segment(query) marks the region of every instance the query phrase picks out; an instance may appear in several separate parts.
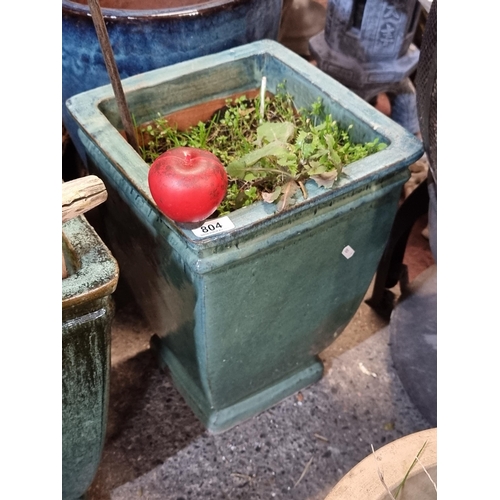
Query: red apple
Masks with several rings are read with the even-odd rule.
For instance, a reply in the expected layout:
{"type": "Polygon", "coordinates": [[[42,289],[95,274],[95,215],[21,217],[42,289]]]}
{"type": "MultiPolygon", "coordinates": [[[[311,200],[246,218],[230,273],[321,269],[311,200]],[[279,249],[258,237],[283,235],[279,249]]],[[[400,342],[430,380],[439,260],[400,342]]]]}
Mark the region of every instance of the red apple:
{"type": "Polygon", "coordinates": [[[149,187],[153,198],[162,212],[171,219],[177,222],[196,222],[203,221],[215,211],[225,196],[228,183],[227,175],[224,167],[215,155],[205,150],[189,147],[176,147],[160,155],[151,165],[148,176],[149,187]]]}

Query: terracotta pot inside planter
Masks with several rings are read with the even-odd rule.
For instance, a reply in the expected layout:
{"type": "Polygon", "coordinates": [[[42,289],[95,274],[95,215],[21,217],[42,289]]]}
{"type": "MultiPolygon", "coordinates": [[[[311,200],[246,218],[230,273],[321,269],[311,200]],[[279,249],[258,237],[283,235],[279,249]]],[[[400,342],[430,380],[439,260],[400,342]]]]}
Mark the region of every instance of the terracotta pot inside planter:
{"type": "MultiPolygon", "coordinates": [[[[251,90],[232,94],[226,97],[215,99],[192,106],[163,116],[170,126],[175,127],[180,131],[184,131],[195,125],[200,121],[205,122],[211,118],[215,112],[224,107],[228,99],[234,100],[243,95],[253,98],[260,93],[259,89],[251,89],[251,90]]],[[[139,144],[143,144],[150,139],[143,130],[139,136],[139,144]]],[[[147,122],[140,125],[141,128],[153,122],[147,122]]],[[[125,130],[120,132],[125,139],[126,137],[125,130]]],[[[266,96],[272,96],[270,92],[266,92],[266,96]]]]}

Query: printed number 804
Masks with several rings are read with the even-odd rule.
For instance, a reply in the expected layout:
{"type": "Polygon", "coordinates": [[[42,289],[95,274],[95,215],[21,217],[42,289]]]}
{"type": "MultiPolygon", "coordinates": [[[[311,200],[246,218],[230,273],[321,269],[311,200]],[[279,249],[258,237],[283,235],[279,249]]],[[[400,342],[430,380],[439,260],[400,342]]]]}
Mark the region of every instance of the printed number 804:
{"type": "Polygon", "coordinates": [[[223,229],[222,224],[221,226],[220,222],[218,222],[214,224],[209,224],[201,226],[201,228],[200,228],[203,233],[208,233],[214,231],[218,229],[223,229]]]}

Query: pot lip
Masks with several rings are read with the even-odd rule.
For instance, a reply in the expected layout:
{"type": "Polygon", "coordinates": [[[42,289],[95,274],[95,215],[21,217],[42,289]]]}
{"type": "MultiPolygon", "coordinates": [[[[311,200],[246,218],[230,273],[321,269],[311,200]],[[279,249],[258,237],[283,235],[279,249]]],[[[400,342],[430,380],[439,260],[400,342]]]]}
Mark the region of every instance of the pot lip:
{"type": "MultiPolygon", "coordinates": [[[[376,180],[400,173],[406,167],[423,155],[423,144],[411,133],[376,110],[351,91],[293,52],[273,40],[260,40],[228,50],[175,64],[126,78],[122,82],[125,93],[132,93],[170,82],[175,82],[196,70],[200,72],[259,57],[274,59],[280,64],[296,73],[298,78],[308,81],[316,91],[342,108],[390,144],[384,150],[349,165],[349,175],[340,181],[336,189],[325,190],[297,205],[293,209],[280,213],[265,213],[267,207],[260,206],[259,211],[261,215],[250,220],[247,216],[249,209],[254,209],[259,203],[238,210],[230,214],[231,220],[238,219],[235,230],[201,238],[196,237],[190,230],[165,218],[165,224],[193,247],[200,249],[228,244],[245,233],[259,231],[261,227],[276,224],[286,225],[300,213],[310,211],[320,204],[327,204],[356,189],[369,189],[368,185],[376,180]]],[[[93,147],[102,147],[102,153],[109,159],[113,158],[117,168],[142,196],[154,211],[159,211],[149,192],[145,163],[140,156],[109,122],[101,108],[106,102],[114,99],[113,87],[109,84],[73,96],[65,102],[68,110],[84,132],[84,136],[93,143],[93,147]]]]}
{"type": "Polygon", "coordinates": [[[78,260],[77,271],[62,280],[62,310],[99,299],[112,294],[115,290],[117,285],[119,272],[117,261],[84,216],[80,215],[74,219],[70,219],[62,225],[63,233],[63,241],[78,260]]]}
{"type": "MultiPolygon", "coordinates": [[[[365,491],[370,498],[375,499],[384,498],[387,493],[385,488],[379,478],[377,467],[383,472],[384,480],[391,491],[398,486],[425,442],[425,447],[419,457],[420,462],[428,472],[437,469],[437,427],[436,427],[409,434],[387,444],[375,451],[375,456],[371,453],[362,460],[343,476],[326,497],[325,500],[346,500],[354,498],[361,491],[365,491]]],[[[414,467],[409,477],[419,474],[424,472],[421,466],[414,467]]]]}
{"type": "MultiPolygon", "coordinates": [[[[209,15],[215,12],[233,8],[242,4],[248,3],[248,0],[206,0],[205,2],[190,6],[171,8],[149,9],[119,9],[103,7],[101,9],[103,17],[109,19],[129,21],[134,19],[153,18],[182,18],[186,17],[190,18],[195,17],[209,15]]],[[[91,17],[90,10],[87,4],[79,3],[72,0],[62,0],[62,8],[65,12],[78,15],[91,17]]]]}

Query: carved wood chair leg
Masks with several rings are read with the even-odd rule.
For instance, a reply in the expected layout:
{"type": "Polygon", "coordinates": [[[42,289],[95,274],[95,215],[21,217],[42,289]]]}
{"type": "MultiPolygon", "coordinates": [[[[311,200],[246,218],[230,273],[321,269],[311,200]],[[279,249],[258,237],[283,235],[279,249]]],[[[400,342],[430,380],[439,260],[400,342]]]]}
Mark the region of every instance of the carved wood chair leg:
{"type": "Polygon", "coordinates": [[[429,205],[429,196],[426,182],[423,182],[412,192],[399,208],[395,218],[387,244],[377,269],[373,291],[371,297],[364,301],[382,316],[388,318],[394,306],[394,295],[389,289],[393,287],[399,282],[403,292],[408,282],[407,270],[403,262],[408,239],[413,226],[419,217],[427,213],[429,205]]]}

